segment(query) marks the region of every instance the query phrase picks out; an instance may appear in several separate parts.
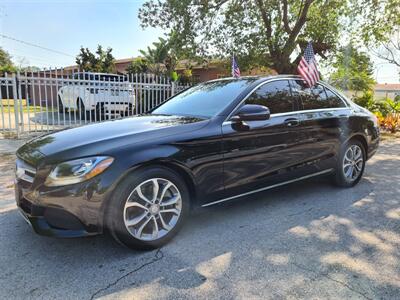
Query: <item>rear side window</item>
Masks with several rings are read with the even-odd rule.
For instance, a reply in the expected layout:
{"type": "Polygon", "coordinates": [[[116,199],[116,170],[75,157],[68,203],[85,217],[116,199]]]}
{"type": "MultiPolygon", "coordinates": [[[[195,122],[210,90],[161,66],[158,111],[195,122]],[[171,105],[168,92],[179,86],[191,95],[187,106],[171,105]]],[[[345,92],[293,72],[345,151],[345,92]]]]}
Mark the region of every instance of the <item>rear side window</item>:
{"type": "Polygon", "coordinates": [[[293,94],[299,98],[300,102],[300,110],[309,110],[318,109],[335,108],[344,107],[345,105],[342,100],[331,91],[327,89],[322,85],[318,84],[310,88],[306,85],[304,81],[298,80],[294,80],[296,81],[291,81],[292,89],[293,94]]]}
{"type": "Polygon", "coordinates": [[[245,104],[256,104],[265,106],[269,108],[271,114],[290,112],[295,111],[295,101],[291,94],[290,88],[289,81],[285,80],[278,80],[280,81],[275,81],[264,84],[255,91],[246,99],[245,104]]]}
{"type": "Polygon", "coordinates": [[[325,87],[325,89],[327,96],[327,100],[329,103],[329,107],[336,108],[344,107],[346,106],[343,100],[340,98],[334,93],[329,89],[325,87]]]}

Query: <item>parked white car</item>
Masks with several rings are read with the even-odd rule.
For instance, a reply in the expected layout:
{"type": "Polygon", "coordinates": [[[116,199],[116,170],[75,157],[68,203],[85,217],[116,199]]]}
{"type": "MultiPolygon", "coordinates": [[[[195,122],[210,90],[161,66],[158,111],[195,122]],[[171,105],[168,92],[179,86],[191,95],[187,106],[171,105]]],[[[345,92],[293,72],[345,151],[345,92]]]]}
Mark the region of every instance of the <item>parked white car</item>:
{"type": "Polygon", "coordinates": [[[122,75],[99,73],[80,73],[74,73],[71,80],[66,81],[66,85],[62,86],[58,92],[58,104],[60,113],[65,113],[70,110],[74,110],[78,112],[82,119],[90,119],[96,115],[104,114],[109,116],[117,114],[122,115],[131,115],[135,105],[135,99],[133,85],[122,75]]]}

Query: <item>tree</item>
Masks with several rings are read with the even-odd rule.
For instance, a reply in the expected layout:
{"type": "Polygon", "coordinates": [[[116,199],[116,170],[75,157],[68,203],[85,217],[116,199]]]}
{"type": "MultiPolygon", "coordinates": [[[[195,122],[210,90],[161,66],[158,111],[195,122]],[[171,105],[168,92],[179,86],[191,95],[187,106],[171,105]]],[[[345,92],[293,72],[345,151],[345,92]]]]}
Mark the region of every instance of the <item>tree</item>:
{"type": "Polygon", "coordinates": [[[17,71],[17,69],[13,63],[10,55],[7,51],[3,50],[0,46],[0,74],[8,73],[12,73],[17,71]]]}
{"type": "Polygon", "coordinates": [[[384,40],[379,43],[378,42],[378,47],[372,47],[370,48],[371,52],[375,54],[378,57],[382,59],[391,64],[393,64],[400,68],[400,26],[398,26],[396,31],[393,34],[393,35],[384,40]]]}
{"type": "Polygon", "coordinates": [[[112,54],[112,48],[108,48],[105,52],[100,44],[98,46],[96,52],[97,53],[93,53],[87,48],[80,47],[80,52],[76,58],[76,62],[81,70],[92,72],[110,73],[114,71],[115,67],[114,62],[115,60],[112,54]]]}
{"type": "Polygon", "coordinates": [[[303,49],[308,40],[312,40],[315,52],[325,59],[328,51],[335,51],[340,37],[344,34],[352,34],[356,40],[364,42],[374,36],[378,39],[382,39],[382,31],[385,26],[376,15],[381,14],[387,17],[398,10],[398,6],[392,4],[400,0],[382,0],[378,2],[384,8],[377,13],[376,0],[277,0],[184,0],[180,1],[164,0],[147,0],[139,10],[139,17],[143,27],[157,27],[175,34],[175,38],[198,55],[204,56],[216,54],[223,57],[229,56],[234,52],[239,57],[245,57],[249,64],[248,68],[260,66],[272,67],[279,73],[294,73],[301,56],[299,49],[303,49]]]}
{"type": "Polygon", "coordinates": [[[126,71],[128,74],[132,74],[145,73],[147,72],[149,68],[147,60],[143,58],[139,57],[139,58],[134,59],[131,63],[126,69],[126,71]]]}
{"type": "Polygon", "coordinates": [[[148,65],[150,73],[161,74],[165,73],[169,74],[174,71],[177,63],[177,59],[175,54],[172,49],[169,41],[163,38],[159,38],[159,41],[153,43],[152,47],[147,47],[147,50],[140,50],[140,52],[144,57],[144,59],[148,62],[149,66],[148,65]]]}
{"type": "Polygon", "coordinates": [[[369,57],[365,52],[359,51],[351,44],[340,49],[331,64],[334,70],[331,74],[329,80],[335,86],[344,90],[359,91],[364,91],[362,92],[370,91],[375,83],[373,76],[373,66],[369,57]]]}

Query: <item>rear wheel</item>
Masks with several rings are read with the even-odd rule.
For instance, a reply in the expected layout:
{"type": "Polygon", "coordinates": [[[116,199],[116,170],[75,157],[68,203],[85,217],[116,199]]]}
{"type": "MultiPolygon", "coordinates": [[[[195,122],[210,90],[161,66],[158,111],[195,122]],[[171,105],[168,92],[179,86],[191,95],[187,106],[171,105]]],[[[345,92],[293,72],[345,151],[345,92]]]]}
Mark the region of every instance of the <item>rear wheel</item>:
{"type": "Polygon", "coordinates": [[[189,194],[186,185],[179,175],[169,169],[158,167],[145,169],[132,174],[126,177],[117,188],[107,213],[107,218],[108,228],[115,239],[125,245],[132,248],[144,250],[158,248],[165,244],[174,237],[181,227],[189,211],[189,194]]]}
{"type": "Polygon", "coordinates": [[[366,152],[364,147],[360,141],[356,140],[351,140],[342,147],[338,160],[335,175],[335,182],[338,186],[345,187],[351,187],[357,184],[360,180],[363,174],[365,166],[366,156],[366,152]]]}

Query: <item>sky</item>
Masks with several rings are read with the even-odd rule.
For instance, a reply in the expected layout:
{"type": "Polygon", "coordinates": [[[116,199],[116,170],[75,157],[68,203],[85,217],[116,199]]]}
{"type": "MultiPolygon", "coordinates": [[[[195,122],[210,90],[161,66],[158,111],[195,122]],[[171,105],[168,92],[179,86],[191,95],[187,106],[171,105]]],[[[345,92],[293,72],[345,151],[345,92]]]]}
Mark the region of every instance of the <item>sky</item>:
{"type": "MultiPolygon", "coordinates": [[[[0,0],[0,34],[15,39],[33,44],[63,53],[64,54],[49,51],[35,47],[0,36],[0,47],[8,51],[19,66],[33,65],[43,68],[68,66],[75,64],[75,57],[78,53],[81,46],[87,47],[94,51],[98,44],[112,48],[114,57],[118,59],[134,57],[139,55],[139,49],[144,49],[164,34],[160,29],[148,28],[144,30],[140,27],[140,22],[138,18],[138,10],[145,1],[139,0],[0,0]]],[[[396,67],[378,59],[373,59],[375,66],[375,79],[380,83],[399,83],[399,71],[396,67]]]]}
{"type": "Polygon", "coordinates": [[[163,34],[161,30],[149,28],[145,31],[141,29],[138,17],[138,10],[144,1],[126,0],[111,0],[107,1],[101,0],[15,0],[11,1],[5,0],[0,0],[0,34],[62,52],[71,56],[59,54],[23,44],[0,36],[0,46],[9,52],[17,62],[24,58],[32,65],[43,67],[50,67],[71,65],[75,64],[75,57],[78,53],[81,46],[95,50],[98,44],[113,48],[113,54],[117,59],[133,57],[139,54],[139,49],[144,49],[163,34]]]}

